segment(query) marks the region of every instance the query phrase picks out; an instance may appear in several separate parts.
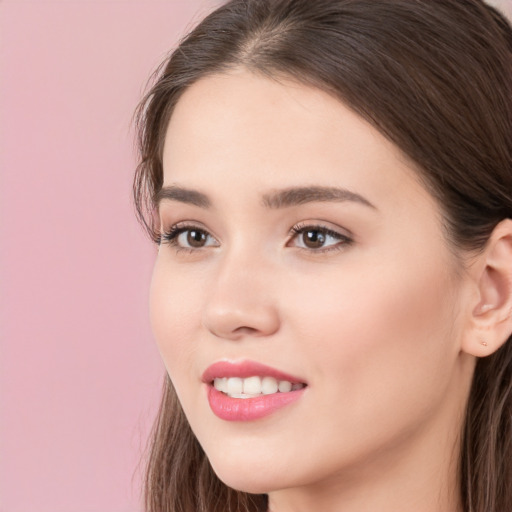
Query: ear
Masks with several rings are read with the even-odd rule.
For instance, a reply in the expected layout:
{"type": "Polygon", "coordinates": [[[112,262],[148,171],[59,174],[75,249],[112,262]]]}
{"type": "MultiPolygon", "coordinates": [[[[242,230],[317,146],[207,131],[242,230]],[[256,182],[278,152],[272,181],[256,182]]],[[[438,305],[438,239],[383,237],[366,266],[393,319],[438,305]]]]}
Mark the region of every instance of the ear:
{"type": "Polygon", "coordinates": [[[497,351],[508,339],[512,333],[512,219],[506,219],[499,223],[495,228],[483,252],[477,256],[471,267],[471,273],[474,279],[475,289],[474,298],[471,305],[470,318],[468,328],[462,341],[462,350],[467,353],[479,357],[485,357],[497,351]]]}

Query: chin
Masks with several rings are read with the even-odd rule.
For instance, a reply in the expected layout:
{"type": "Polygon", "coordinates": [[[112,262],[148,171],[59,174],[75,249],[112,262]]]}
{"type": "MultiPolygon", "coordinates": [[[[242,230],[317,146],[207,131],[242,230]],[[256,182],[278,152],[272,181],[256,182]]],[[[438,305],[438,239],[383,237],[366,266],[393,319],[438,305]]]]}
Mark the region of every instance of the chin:
{"type": "Polygon", "coordinates": [[[265,467],[256,467],[248,461],[242,463],[224,458],[219,461],[209,459],[213,469],[218,478],[227,486],[236,490],[253,494],[266,494],[275,490],[285,488],[290,486],[290,482],[284,482],[289,479],[289,475],[285,475],[280,471],[265,464],[265,467]]]}
{"type": "Polygon", "coordinates": [[[267,494],[270,492],[286,487],[287,486],[280,486],[278,482],[263,475],[262,476],[258,476],[253,473],[251,475],[245,474],[240,474],[240,472],[218,472],[214,469],[215,472],[218,477],[224,484],[233,489],[251,494],[267,494]]]}

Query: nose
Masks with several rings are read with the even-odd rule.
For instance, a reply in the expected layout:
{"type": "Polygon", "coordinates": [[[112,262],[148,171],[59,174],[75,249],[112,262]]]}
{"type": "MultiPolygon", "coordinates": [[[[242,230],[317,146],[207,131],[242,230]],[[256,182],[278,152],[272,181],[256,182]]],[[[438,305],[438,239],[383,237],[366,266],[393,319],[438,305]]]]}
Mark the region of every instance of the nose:
{"type": "Polygon", "coordinates": [[[203,324],[215,337],[231,340],[237,340],[247,337],[261,337],[270,336],[279,330],[280,321],[276,300],[276,295],[273,290],[273,272],[268,268],[263,268],[261,261],[244,259],[234,257],[220,264],[211,283],[210,292],[207,297],[203,313],[203,324]]]}

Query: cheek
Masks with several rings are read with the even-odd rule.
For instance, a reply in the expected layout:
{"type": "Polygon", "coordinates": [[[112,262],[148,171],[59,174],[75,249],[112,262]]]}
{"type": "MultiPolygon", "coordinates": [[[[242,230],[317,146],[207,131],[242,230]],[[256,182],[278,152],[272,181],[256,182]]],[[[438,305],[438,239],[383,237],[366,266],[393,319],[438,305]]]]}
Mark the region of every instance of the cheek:
{"type": "Polygon", "coordinates": [[[288,295],[294,305],[296,322],[294,326],[295,338],[302,341],[307,360],[316,381],[335,395],[341,411],[351,410],[361,420],[354,422],[356,426],[375,422],[374,414],[386,421],[393,420],[388,410],[405,411],[427,409],[437,400],[448,384],[458,350],[453,325],[454,314],[453,309],[455,288],[451,284],[443,263],[410,266],[383,264],[366,265],[363,272],[348,268],[336,275],[318,279],[313,287],[304,283],[302,288],[309,290],[308,294],[300,293],[300,286],[288,295]]]}
{"type": "Polygon", "coordinates": [[[416,332],[422,336],[438,335],[437,328],[448,325],[447,320],[453,319],[453,287],[449,285],[450,278],[442,263],[428,268],[415,265],[408,269],[405,265],[339,265],[339,269],[333,268],[307,276],[294,275],[289,278],[290,285],[284,307],[292,316],[294,310],[300,322],[300,330],[310,333],[316,340],[338,338],[339,343],[345,347],[361,348],[381,343],[386,333],[396,335],[386,340],[391,344],[404,342],[403,334],[416,332]]]}
{"type": "Polygon", "coordinates": [[[192,342],[191,330],[198,323],[199,305],[199,294],[192,291],[200,289],[189,279],[185,280],[183,273],[168,263],[163,256],[159,255],[155,264],[150,289],[150,318],[152,330],[159,350],[167,370],[174,382],[180,374],[191,370],[192,361],[195,348],[192,342]]]}

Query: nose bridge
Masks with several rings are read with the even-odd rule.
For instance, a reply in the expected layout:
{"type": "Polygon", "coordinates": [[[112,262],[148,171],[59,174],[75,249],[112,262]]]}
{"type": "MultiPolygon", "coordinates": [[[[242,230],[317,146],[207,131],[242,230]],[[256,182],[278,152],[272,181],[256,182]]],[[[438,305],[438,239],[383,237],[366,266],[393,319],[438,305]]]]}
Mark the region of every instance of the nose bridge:
{"type": "Polygon", "coordinates": [[[273,272],[270,265],[265,263],[263,252],[239,241],[219,257],[213,277],[209,284],[210,288],[204,308],[203,323],[208,330],[218,337],[229,339],[238,339],[245,335],[258,336],[267,336],[273,334],[279,327],[279,319],[275,297],[271,290],[271,281],[273,272]]]}

